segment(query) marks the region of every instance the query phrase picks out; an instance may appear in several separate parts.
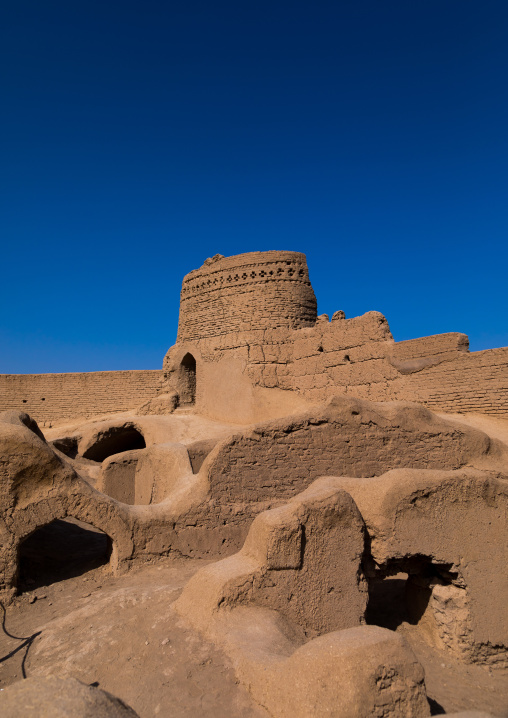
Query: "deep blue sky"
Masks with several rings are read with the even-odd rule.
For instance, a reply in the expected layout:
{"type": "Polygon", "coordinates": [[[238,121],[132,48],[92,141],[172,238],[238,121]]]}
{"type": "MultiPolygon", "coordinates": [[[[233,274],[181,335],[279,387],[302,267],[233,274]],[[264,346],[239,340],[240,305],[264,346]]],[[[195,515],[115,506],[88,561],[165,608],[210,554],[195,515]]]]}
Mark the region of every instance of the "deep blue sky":
{"type": "Polygon", "coordinates": [[[14,373],[159,367],[176,334],[181,277],[216,252],[228,255],[255,250],[288,249],[306,252],[320,313],[344,309],[348,318],[375,308],[386,315],[396,340],[449,331],[467,332],[473,350],[508,345],[508,41],[508,3],[504,0],[393,0],[212,2],[147,0],[8,0],[0,11],[0,229],[1,233],[0,328],[0,373],[14,373]]]}

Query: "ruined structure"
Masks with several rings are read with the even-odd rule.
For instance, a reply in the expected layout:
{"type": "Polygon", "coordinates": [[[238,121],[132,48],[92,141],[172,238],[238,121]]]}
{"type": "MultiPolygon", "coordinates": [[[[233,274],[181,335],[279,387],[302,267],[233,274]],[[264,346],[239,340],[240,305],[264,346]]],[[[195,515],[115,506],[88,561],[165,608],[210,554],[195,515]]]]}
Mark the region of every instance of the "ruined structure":
{"type": "MultiPolygon", "coordinates": [[[[505,617],[508,594],[508,348],[470,353],[466,336],[454,333],[394,343],[386,319],[376,311],[348,320],[339,310],[330,318],[318,315],[304,255],[293,252],[262,252],[227,258],[217,255],[183,278],[177,343],[167,351],[162,371],[0,377],[0,599],[11,607],[37,581],[46,586],[56,579],[43,575],[42,539],[54,531],[59,552],[92,532],[91,546],[102,546],[103,573],[127,581],[133,570],[163,561],[196,566],[163,608],[193,636],[198,635],[223,651],[249,701],[248,716],[361,718],[372,716],[427,716],[438,698],[456,707],[485,708],[484,700],[466,696],[455,702],[421,665],[457,666],[508,677],[508,636],[505,617]]],[[[78,657],[57,659],[72,620],[63,616],[35,639],[29,670],[41,677],[54,670],[84,681],[78,657]]],[[[106,674],[106,689],[118,693],[143,717],[149,715],[139,695],[106,674]]],[[[81,687],[82,701],[100,701],[106,716],[110,699],[81,687]]],[[[16,702],[32,695],[17,688],[4,701],[14,717],[16,702]]],[[[496,711],[508,697],[508,681],[505,696],[498,689],[496,711]]],[[[59,680],[42,684],[46,695],[59,680]]]]}
{"type": "Polygon", "coordinates": [[[201,268],[193,271],[184,277],[181,293],[180,315],[177,339],[178,343],[189,342],[232,334],[277,328],[293,329],[314,326],[317,316],[317,302],[310,283],[305,254],[273,251],[252,253],[226,258],[219,255],[207,260],[201,268]]]}
{"type": "Polygon", "coordinates": [[[169,350],[164,361],[165,380],[201,411],[219,418],[227,417],[245,421],[281,415],[296,406],[296,399],[312,403],[325,401],[332,391],[377,401],[405,400],[448,411],[474,411],[508,417],[508,385],[506,375],[508,348],[469,353],[466,335],[453,333],[394,343],[386,318],[378,312],[370,312],[360,317],[346,319],[343,312],[337,311],[330,320],[326,315],[317,316],[315,297],[310,284],[304,255],[290,252],[263,252],[224,258],[218,255],[185,277],[183,282],[177,344],[169,350]],[[195,397],[187,388],[189,376],[198,377],[195,397]],[[236,393],[234,405],[228,399],[236,393]]]}
{"type": "Polygon", "coordinates": [[[244,254],[227,258],[218,255],[206,261],[202,267],[189,273],[183,280],[177,341],[164,358],[163,371],[99,372],[86,374],[0,375],[0,409],[22,409],[39,421],[53,421],[135,409],[159,396],[159,412],[176,407],[170,392],[176,390],[180,406],[194,406],[196,411],[216,419],[244,423],[277,417],[326,400],[332,392],[378,401],[415,401],[432,409],[453,412],[474,412],[508,418],[508,347],[469,353],[467,335],[450,333],[394,343],[386,317],[375,311],[348,320],[339,309],[330,319],[325,315],[317,316],[316,299],[310,283],[305,257],[302,253],[273,251],[244,254]]]}

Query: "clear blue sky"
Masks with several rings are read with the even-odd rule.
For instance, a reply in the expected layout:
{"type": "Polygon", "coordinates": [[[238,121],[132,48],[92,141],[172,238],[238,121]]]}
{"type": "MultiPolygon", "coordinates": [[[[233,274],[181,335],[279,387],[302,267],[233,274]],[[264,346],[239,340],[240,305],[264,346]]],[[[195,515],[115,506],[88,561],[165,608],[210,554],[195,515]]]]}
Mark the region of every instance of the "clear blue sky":
{"type": "Polygon", "coordinates": [[[250,1],[8,0],[0,10],[0,229],[1,233],[0,328],[0,373],[15,373],[159,367],[176,334],[181,278],[210,255],[285,248],[306,253],[320,313],[344,309],[348,318],[372,309],[385,313],[396,340],[449,331],[467,332],[473,350],[508,345],[508,3],[503,0],[250,1]]]}

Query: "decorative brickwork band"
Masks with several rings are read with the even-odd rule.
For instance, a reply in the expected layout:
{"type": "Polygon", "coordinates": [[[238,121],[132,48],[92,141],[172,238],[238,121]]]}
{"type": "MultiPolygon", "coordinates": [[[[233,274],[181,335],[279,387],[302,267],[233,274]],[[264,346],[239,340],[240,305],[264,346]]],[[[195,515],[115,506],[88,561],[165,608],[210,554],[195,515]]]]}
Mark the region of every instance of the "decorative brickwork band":
{"type": "Polygon", "coordinates": [[[315,325],[317,313],[316,299],[309,278],[305,254],[285,251],[270,251],[249,253],[226,258],[219,255],[206,261],[201,268],[186,274],[182,285],[178,334],[177,342],[194,340],[236,332],[243,332],[255,329],[268,329],[277,327],[296,328],[315,325]]]}

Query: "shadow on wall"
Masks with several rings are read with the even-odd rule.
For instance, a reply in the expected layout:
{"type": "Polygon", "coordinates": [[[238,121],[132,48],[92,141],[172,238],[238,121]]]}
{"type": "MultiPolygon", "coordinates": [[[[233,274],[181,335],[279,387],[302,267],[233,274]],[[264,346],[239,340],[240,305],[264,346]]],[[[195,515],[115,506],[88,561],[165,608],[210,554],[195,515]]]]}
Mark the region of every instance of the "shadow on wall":
{"type": "Polygon", "coordinates": [[[68,457],[72,459],[76,458],[78,454],[78,436],[71,436],[69,437],[63,437],[54,441],[50,442],[53,447],[68,457]]]}
{"type": "Polygon", "coordinates": [[[141,432],[133,426],[120,426],[118,427],[111,427],[106,430],[100,432],[96,441],[83,452],[83,458],[89,459],[100,462],[110,456],[127,451],[146,448],[145,440],[141,432]]]}
{"type": "Polygon", "coordinates": [[[427,615],[433,587],[437,585],[447,587],[451,586],[452,581],[457,578],[457,573],[451,573],[451,564],[434,564],[430,558],[422,556],[412,556],[402,561],[398,560],[391,561],[388,567],[369,576],[369,601],[366,614],[366,623],[394,630],[404,622],[414,625],[428,623],[427,615]]]}
{"type": "Polygon", "coordinates": [[[189,353],[186,353],[182,360],[178,370],[177,383],[177,389],[180,399],[180,405],[185,406],[194,405],[196,393],[196,361],[193,355],[189,353]]]}
{"type": "Polygon", "coordinates": [[[205,459],[217,443],[217,439],[195,441],[189,445],[168,443],[151,446],[145,450],[128,451],[109,457],[103,463],[97,487],[100,491],[117,500],[130,505],[145,505],[159,503],[169,497],[177,484],[183,477],[198,473],[205,459]]]}
{"type": "Polygon", "coordinates": [[[22,542],[18,549],[18,575],[17,588],[20,593],[78,576],[109,562],[112,549],[112,542],[109,536],[100,530],[88,524],[70,518],[63,520],[57,519],[35,531],[22,542]]]}

